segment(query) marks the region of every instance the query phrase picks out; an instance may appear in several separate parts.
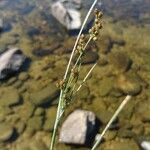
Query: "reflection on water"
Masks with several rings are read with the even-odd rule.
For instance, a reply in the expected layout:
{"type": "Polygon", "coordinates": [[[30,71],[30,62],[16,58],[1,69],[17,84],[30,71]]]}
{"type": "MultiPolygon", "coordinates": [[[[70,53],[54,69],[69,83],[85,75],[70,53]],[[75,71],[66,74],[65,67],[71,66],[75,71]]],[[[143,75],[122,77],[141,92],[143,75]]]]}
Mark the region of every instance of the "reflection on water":
{"type": "MultiPolygon", "coordinates": [[[[63,76],[66,65],[76,37],[71,35],[51,14],[51,8],[52,0],[0,0],[0,19],[2,18],[4,22],[4,26],[0,34],[0,53],[12,47],[19,47],[27,57],[27,65],[18,72],[4,81],[0,82],[0,149],[17,150],[23,150],[27,149],[36,150],[47,150],[49,143],[54,121],[58,94],[58,90],[55,86],[56,82],[63,76]]],[[[141,140],[150,140],[150,113],[149,108],[150,100],[148,99],[150,95],[149,89],[150,79],[149,75],[150,67],[150,39],[149,35],[150,27],[150,8],[150,0],[104,0],[98,3],[98,7],[104,11],[104,28],[100,40],[88,47],[88,53],[85,57],[85,64],[82,70],[81,79],[84,77],[92,62],[96,61],[99,55],[98,65],[87,84],[81,93],[77,96],[77,102],[67,109],[66,115],[76,108],[81,108],[90,110],[94,112],[101,123],[103,128],[109,119],[114,111],[126,94],[130,93],[136,95],[128,106],[119,117],[115,125],[114,129],[109,131],[104,142],[101,149],[106,150],[110,144],[116,149],[120,150],[124,149],[133,150],[138,150],[141,140]]],[[[81,147],[77,148],[73,146],[68,146],[61,144],[57,144],[57,150],[85,150],[89,148],[81,147]]],[[[91,0],[83,0],[83,4],[81,10],[81,15],[83,19],[92,2],[91,0]]]]}

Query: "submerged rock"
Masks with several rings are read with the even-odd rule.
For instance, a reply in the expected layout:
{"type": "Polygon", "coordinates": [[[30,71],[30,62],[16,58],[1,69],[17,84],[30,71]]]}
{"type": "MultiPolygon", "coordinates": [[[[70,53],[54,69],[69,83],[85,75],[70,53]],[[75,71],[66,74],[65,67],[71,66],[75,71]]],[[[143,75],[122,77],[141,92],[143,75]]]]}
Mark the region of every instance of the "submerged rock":
{"type": "Polygon", "coordinates": [[[116,69],[117,72],[124,72],[130,69],[132,62],[130,58],[128,56],[121,52],[114,52],[116,53],[111,53],[109,57],[109,60],[112,65],[113,65],[114,69],[116,69]]]}
{"type": "Polygon", "coordinates": [[[98,60],[99,56],[97,52],[91,51],[89,51],[86,53],[85,54],[83,57],[82,64],[89,64],[94,63],[98,60]]]}
{"type": "Polygon", "coordinates": [[[28,120],[27,127],[29,129],[37,130],[41,130],[43,125],[43,121],[44,123],[43,118],[42,116],[35,116],[33,117],[28,120]]]}
{"type": "Polygon", "coordinates": [[[66,6],[62,3],[64,2],[58,2],[60,1],[53,3],[51,8],[52,12],[52,15],[63,25],[69,30],[72,30],[79,29],[81,25],[81,17],[80,12],[73,8],[65,7],[66,6]]]}
{"type": "Polygon", "coordinates": [[[21,72],[18,78],[18,79],[22,81],[26,81],[29,77],[29,74],[26,72],[22,72],[22,74],[21,72]]]}
{"type": "Polygon", "coordinates": [[[23,64],[25,60],[25,56],[20,49],[16,48],[12,48],[14,49],[9,49],[9,50],[0,55],[0,79],[3,79],[7,77],[11,74],[18,71],[23,64]]]}
{"type": "Polygon", "coordinates": [[[0,125],[0,142],[5,142],[11,139],[14,133],[14,129],[10,126],[6,124],[2,123],[0,125]]]}
{"type": "Polygon", "coordinates": [[[12,106],[16,105],[20,103],[21,98],[18,92],[15,88],[8,88],[6,89],[2,89],[0,92],[1,93],[0,98],[0,105],[3,106],[12,106]]]}
{"type": "Polygon", "coordinates": [[[108,141],[110,142],[105,142],[101,147],[102,150],[140,150],[139,146],[138,145],[134,140],[126,139],[116,139],[118,140],[108,141]]]}
{"type": "Polygon", "coordinates": [[[30,95],[30,99],[32,103],[38,106],[40,106],[44,105],[48,103],[52,103],[53,100],[59,95],[59,91],[56,87],[55,85],[50,85],[41,90],[36,92],[31,93],[30,95]]]}
{"type": "Polygon", "coordinates": [[[113,83],[114,79],[115,78],[104,78],[100,83],[99,87],[100,93],[99,92],[100,96],[102,96],[103,97],[109,95],[113,88],[114,81],[113,83]]]}
{"type": "Polygon", "coordinates": [[[61,129],[59,138],[60,142],[71,144],[78,144],[82,145],[86,144],[86,143],[91,137],[95,129],[96,121],[96,117],[94,113],[89,111],[81,110],[75,110],[74,112],[70,114],[63,124],[61,129]]]}
{"type": "Polygon", "coordinates": [[[67,0],[63,0],[64,5],[69,7],[74,8],[80,9],[82,4],[82,0],[71,0],[73,1],[67,0]]]}
{"type": "Polygon", "coordinates": [[[106,54],[111,51],[112,45],[112,41],[110,37],[108,36],[104,36],[104,37],[99,40],[98,40],[97,44],[99,48],[100,53],[106,54]],[[99,45],[99,43],[100,43],[100,44],[99,45]]]}
{"type": "Polygon", "coordinates": [[[47,109],[45,117],[44,127],[43,127],[45,131],[53,131],[54,124],[55,120],[55,117],[57,112],[57,108],[55,107],[50,107],[50,109],[47,109]]]}
{"type": "Polygon", "coordinates": [[[150,141],[144,141],[141,143],[141,147],[144,149],[142,150],[150,150],[150,141]]]}
{"type": "Polygon", "coordinates": [[[117,85],[118,89],[122,91],[124,94],[135,95],[139,94],[140,93],[142,89],[141,85],[137,79],[131,75],[129,74],[125,74],[127,75],[120,75],[117,80],[117,85]]]}
{"type": "Polygon", "coordinates": [[[150,122],[150,100],[141,100],[137,105],[135,109],[136,115],[137,113],[138,119],[139,119],[143,122],[150,122]]]}

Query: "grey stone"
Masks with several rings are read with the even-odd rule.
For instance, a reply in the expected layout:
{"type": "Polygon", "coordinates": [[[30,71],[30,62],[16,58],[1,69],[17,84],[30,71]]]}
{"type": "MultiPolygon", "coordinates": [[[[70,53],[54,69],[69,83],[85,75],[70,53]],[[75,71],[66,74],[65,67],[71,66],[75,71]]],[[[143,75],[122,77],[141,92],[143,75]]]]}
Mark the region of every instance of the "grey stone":
{"type": "Polygon", "coordinates": [[[142,141],[141,146],[143,149],[144,150],[150,150],[150,141],[142,141]]]}
{"type": "Polygon", "coordinates": [[[59,90],[57,89],[55,85],[52,84],[46,87],[40,91],[39,91],[32,93],[31,92],[30,98],[31,102],[36,105],[39,106],[46,105],[44,104],[50,103],[56,98],[57,98],[59,94],[59,90]]]}
{"type": "Polygon", "coordinates": [[[95,128],[96,121],[96,117],[94,113],[89,111],[81,110],[75,110],[74,112],[69,115],[63,124],[61,128],[60,134],[59,137],[59,141],[64,143],[73,144],[78,144],[82,145],[86,144],[87,139],[89,139],[89,138],[93,132],[95,128]]]}
{"type": "Polygon", "coordinates": [[[12,137],[14,133],[14,129],[10,126],[6,124],[2,123],[1,125],[0,123],[0,142],[4,142],[10,140],[12,137]]]}
{"type": "Polygon", "coordinates": [[[52,15],[63,25],[69,30],[79,29],[81,26],[81,15],[79,11],[73,8],[69,7],[65,7],[66,5],[62,2],[56,1],[58,2],[53,3],[51,8],[52,12],[52,15]]]}
{"type": "Polygon", "coordinates": [[[21,50],[17,48],[13,48],[8,50],[7,51],[0,55],[0,79],[4,79],[4,78],[9,76],[12,73],[18,71],[24,62],[25,61],[25,57],[21,50]]]}

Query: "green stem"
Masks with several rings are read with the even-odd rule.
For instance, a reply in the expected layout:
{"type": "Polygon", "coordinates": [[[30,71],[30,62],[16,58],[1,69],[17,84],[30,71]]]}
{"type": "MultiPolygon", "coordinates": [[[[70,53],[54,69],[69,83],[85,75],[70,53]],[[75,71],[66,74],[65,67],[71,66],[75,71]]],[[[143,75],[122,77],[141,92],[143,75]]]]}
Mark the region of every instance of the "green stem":
{"type": "Polygon", "coordinates": [[[54,127],[51,141],[50,150],[54,150],[55,143],[57,130],[58,128],[59,123],[60,119],[61,116],[59,115],[63,112],[60,111],[63,111],[62,108],[63,95],[63,91],[61,90],[59,101],[58,106],[59,110],[58,108],[57,111],[54,127]]]}

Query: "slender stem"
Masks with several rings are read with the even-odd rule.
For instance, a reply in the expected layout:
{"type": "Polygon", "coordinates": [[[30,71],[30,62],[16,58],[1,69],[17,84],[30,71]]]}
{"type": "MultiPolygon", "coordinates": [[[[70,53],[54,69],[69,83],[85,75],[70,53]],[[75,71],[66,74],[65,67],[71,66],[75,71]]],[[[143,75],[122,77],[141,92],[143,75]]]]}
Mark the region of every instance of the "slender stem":
{"type": "Polygon", "coordinates": [[[61,90],[60,94],[58,108],[60,109],[57,109],[57,112],[55,121],[54,128],[51,141],[50,150],[53,150],[54,148],[56,136],[56,134],[59,122],[60,113],[61,109],[62,99],[63,91],[61,90]]]}
{"type": "Polygon", "coordinates": [[[106,132],[113,122],[117,117],[124,107],[128,102],[131,98],[130,94],[129,96],[128,94],[126,97],[122,102],[118,108],[115,112],[114,114],[104,129],[98,139],[95,143],[91,150],[95,150],[99,143],[101,142],[102,138],[106,132]]]}
{"type": "Polygon", "coordinates": [[[82,25],[79,33],[74,46],[70,57],[69,62],[67,66],[66,71],[64,77],[65,80],[66,78],[68,73],[71,63],[75,50],[78,43],[79,39],[81,35],[85,25],[90,15],[96,4],[98,0],[94,0],[94,1],[86,16],[84,21],[82,25]]]}
{"type": "Polygon", "coordinates": [[[85,77],[82,82],[79,86],[75,93],[78,92],[87,79],[97,64],[97,62],[96,62],[89,71],[85,77]]]}

